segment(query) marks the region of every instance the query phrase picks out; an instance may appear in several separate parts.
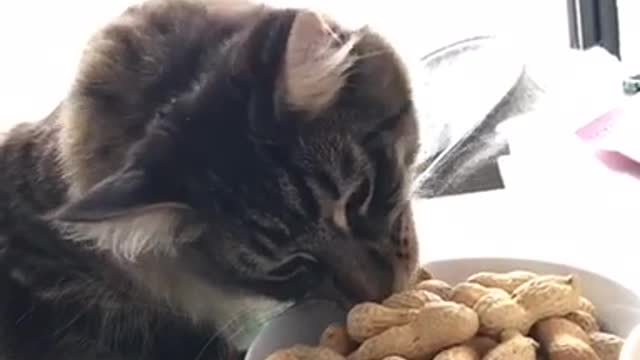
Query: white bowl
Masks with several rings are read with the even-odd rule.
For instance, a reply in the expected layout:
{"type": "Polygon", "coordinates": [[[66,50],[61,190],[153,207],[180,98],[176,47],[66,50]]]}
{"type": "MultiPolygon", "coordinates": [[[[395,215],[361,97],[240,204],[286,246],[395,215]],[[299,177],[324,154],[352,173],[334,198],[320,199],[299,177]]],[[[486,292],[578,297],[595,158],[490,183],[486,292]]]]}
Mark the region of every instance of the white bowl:
{"type": "MultiPolygon", "coordinates": [[[[597,309],[605,331],[627,338],[626,344],[620,360],[640,360],[640,296],[615,281],[584,269],[556,263],[514,258],[465,258],[429,262],[428,267],[435,277],[450,283],[463,282],[468,276],[481,271],[507,272],[513,270],[529,270],[537,273],[560,274],[575,274],[579,278],[584,295],[593,302],[597,309]]],[[[277,350],[297,344],[315,345],[323,329],[331,323],[344,321],[346,313],[330,303],[322,302],[315,302],[301,305],[284,313],[270,322],[260,333],[250,348],[245,360],[263,360],[270,354],[277,350]]]]}
{"type": "Polygon", "coordinates": [[[271,354],[280,349],[290,347],[297,344],[316,345],[324,329],[330,324],[336,322],[343,323],[346,318],[346,311],[333,303],[322,301],[313,301],[296,306],[288,310],[271,320],[260,332],[255,340],[250,347],[246,355],[245,360],[264,360],[271,354]]]}
{"type": "Polygon", "coordinates": [[[628,337],[624,347],[623,347],[620,359],[623,360],[629,360],[640,359],[640,325],[638,325],[631,333],[628,337]]]}

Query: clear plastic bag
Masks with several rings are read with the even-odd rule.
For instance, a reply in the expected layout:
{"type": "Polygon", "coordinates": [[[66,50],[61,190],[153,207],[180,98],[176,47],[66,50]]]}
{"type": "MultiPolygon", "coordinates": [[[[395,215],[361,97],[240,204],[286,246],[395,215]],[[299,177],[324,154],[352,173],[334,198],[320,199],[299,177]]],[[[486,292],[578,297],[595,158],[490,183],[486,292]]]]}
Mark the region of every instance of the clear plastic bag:
{"type": "Polygon", "coordinates": [[[478,36],[451,44],[422,57],[422,71],[414,75],[423,81],[417,83],[415,87],[422,142],[422,151],[417,170],[419,174],[415,190],[419,197],[430,198],[457,193],[477,191],[478,187],[486,184],[463,184],[473,167],[486,165],[485,159],[504,149],[504,145],[495,140],[495,126],[500,119],[508,116],[508,111],[513,110],[508,104],[514,89],[523,84],[522,78],[524,65],[521,58],[512,50],[508,41],[488,36],[478,36]]]}

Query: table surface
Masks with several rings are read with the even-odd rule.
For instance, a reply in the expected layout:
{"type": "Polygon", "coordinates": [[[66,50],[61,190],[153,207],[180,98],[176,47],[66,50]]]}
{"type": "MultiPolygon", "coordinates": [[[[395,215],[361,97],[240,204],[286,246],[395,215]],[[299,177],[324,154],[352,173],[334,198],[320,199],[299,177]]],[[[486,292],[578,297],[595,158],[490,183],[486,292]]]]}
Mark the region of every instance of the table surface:
{"type": "Polygon", "coordinates": [[[574,206],[570,213],[566,206],[558,206],[553,203],[543,208],[536,206],[506,189],[486,192],[416,201],[414,207],[417,228],[420,244],[420,257],[423,262],[436,260],[465,257],[513,257],[556,262],[579,267],[596,272],[620,282],[640,295],[640,256],[640,251],[634,249],[637,233],[628,219],[617,216],[604,216],[585,204],[574,206]]]}

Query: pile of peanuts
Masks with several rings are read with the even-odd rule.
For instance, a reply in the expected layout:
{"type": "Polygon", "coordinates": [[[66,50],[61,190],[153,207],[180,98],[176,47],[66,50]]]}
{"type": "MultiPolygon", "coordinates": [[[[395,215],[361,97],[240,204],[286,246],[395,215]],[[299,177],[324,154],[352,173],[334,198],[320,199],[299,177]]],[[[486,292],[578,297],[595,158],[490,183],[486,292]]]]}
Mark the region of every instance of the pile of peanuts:
{"type": "Polygon", "coordinates": [[[274,352],[267,360],[540,360],[618,360],[624,340],[601,329],[594,305],[582,295],[576,275],[545,275],[519,270],[504,273],[480,272],[453,286],[443,281],[433,278],[427,269],[421,268],[416,275],[411,289],[391,296],[381,303],[366,302],[354,306],[348,314],[346,324],[332,324],[324,331],[316,347],[300,345],[274,352]]]}

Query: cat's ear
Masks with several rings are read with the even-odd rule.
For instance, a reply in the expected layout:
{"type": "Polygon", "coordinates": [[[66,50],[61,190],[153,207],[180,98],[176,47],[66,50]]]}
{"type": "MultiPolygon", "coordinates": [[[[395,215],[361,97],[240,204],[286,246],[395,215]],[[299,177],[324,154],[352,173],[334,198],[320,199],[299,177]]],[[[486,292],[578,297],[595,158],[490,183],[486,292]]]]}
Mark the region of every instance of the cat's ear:
{"type": "Polygon", "coordinates": [[[327,19],[321,15],[313,12],[303,11],[298,14],[294,20],[288,37],[281,78],[281,84],[287,105],[294,109],[313,113],[321,111],[329,107],[345,84],[347,73],[355,61],[352,51],[354,46],[359,39],[358,33],[342,34],[338,35],[327,19]]]}
{"type": "Polygon", "coordinates": [[[151,182],[149,176],[143,171],[136,171],[123,172],[112,176],[99,183],[81,197],[70,202],[46,217],[50,219],[66,222],[100,222],[128,216],[142,215],[151,211],[165,209],[185,209],[189,207],[169,198],[165,190],[155,182],[151,182]]]}

